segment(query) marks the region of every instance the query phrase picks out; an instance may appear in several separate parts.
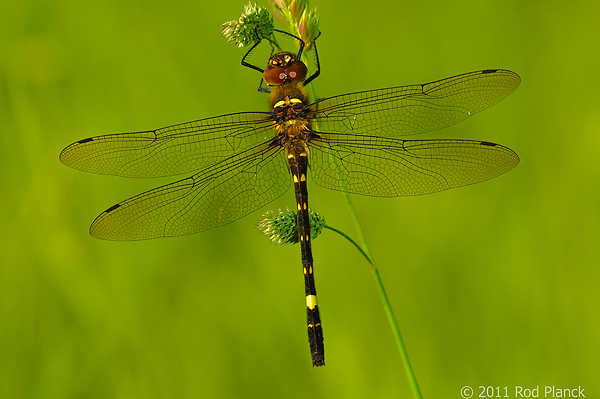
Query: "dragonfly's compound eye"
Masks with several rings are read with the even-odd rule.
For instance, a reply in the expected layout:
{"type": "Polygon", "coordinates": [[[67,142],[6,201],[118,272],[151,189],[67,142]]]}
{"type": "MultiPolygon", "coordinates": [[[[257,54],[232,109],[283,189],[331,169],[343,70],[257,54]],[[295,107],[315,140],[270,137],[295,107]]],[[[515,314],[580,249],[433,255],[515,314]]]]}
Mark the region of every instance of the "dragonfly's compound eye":
{"type": "Polygon", "coordinates": [[[294,82],[299,82],[303,81],[306,77],[307,73],[307,68],[305,64],[301,61],[297,61],[290,66],[287,70],[288,79],[294,82]]]}
{"type": "Polygon", "coordinates": [[[268,85],[278,85],[282,83],[286,80],[287,76],[286,71],[282,68],[272,68],[270,69],[266,69],[263,74],[264,79],[268,85]]]}

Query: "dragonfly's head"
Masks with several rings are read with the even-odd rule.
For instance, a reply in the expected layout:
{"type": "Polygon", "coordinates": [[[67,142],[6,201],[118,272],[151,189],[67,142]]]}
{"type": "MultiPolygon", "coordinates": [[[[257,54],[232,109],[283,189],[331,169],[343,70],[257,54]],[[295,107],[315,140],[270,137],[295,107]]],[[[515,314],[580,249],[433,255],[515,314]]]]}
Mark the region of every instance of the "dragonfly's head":
{"type": "Polygon", "coordinates": [[[279,85],[287,81],[296,82],[301,82],[306,78],[307,72],[307,67],[302,61],[298,60],[294,54],[286,52],[281,52],[271,57],[263,73],[263,78],[268,85],[275,86],[279,85]]]}

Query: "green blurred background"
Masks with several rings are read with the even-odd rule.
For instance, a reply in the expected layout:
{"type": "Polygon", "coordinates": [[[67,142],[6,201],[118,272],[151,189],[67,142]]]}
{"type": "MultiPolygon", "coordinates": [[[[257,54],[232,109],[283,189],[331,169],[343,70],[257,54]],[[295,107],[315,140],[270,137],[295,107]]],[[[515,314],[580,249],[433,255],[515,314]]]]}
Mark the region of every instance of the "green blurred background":
{"type": "MultiPolygon", "coordinates": [[[[326,233],[314,242],[315,269],[325,334],[326,368],[312,369],[306,335],[304,290],[299,248],[272,245],[253,228],[261,211],[294,204],[293,191],[237,223],[192,236],[139,242],[104,242],[88,236],[88,225],[101,211],[121,200],[174,179],[139,180],[89,174],[67,168],[58,161],[58,152],[73,141],[94,135],[149,129],[231,112],[266,110],[266,96],[256,91],[260,75],[239,65],[244,51],[224,43],[218,24],[239,17],[243,1],[121,1],[23,0],[0,4],[0,158],[2,190],[0,203],[0,398],[367,398],[411,397],[411,392],[368,267],[355,250],[335,234],[326,233]]],[[[424,2],[312,0],[320,11],[322,36],[318,41],[323,74],[315,83],[320,97],[387,86],[427,82],[478,69],[506,67],[522,75],[522,85],[502,103],[458,125],[422,136],[490,140],[511,147],[522,157],[519,167],[489,182],[422,197],[389,199],[352,197],[393,306],[421,389],[426,398],[459,398],[461,386],[508,386],[511,397],[515,386],[585,387],[586,397],[599,397],[598,362],[600,355],[599,281],[600,119],[598,29],[599,5],[584,1],[500,1],[424,2]]],[[[328,223],[356,236],[342,195],[309,183],[312,205],[327,217],[328,223]]]]}

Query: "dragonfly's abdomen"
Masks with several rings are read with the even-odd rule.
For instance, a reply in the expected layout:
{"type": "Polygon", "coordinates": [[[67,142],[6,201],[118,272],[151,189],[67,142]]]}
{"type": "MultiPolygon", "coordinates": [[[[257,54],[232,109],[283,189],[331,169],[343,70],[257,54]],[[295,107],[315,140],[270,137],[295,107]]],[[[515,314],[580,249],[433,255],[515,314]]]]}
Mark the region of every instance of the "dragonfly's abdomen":
{"type": "Polygon", "coordinates": [[[297,222],[299,238],[300,238],[303,271],[305,278],[305,290],[307,310],[307,324],[309,343],[312,358],[313,366],[320,366],[324,365],[324,352],[323,333],[317,301],[315,284],[313,270],[313,261],[311,248],[309,215],[308,206],[307,178],[308,164],[308,153],[304,143],[295,143],[287,148],[287,159],[292,175],[295,190],[295,194],[297,205],[297,222]]]}
{"type": "Polygon", "coordinates": [[[308,145],[312,136],[310,125],[310,120],[307,116],[308,110],[306,106],[308,99],[305,91],[298,83],[288,82],[277,86],[273,91],[270,104],[272,109],[275,125],[276,137],[272,143],[285,149],[286,158],[293,180],[297,205],[297,225],[301,248],[303,271],[305,278],[305,289],[307,312],[307,322],[308,336],[313,366],[324,366],[324,352],[323,333],[317,301],[313,269],[313,261],[311,248],[309,215],[308,206],[307,175],[309,160],[308,145]]]}

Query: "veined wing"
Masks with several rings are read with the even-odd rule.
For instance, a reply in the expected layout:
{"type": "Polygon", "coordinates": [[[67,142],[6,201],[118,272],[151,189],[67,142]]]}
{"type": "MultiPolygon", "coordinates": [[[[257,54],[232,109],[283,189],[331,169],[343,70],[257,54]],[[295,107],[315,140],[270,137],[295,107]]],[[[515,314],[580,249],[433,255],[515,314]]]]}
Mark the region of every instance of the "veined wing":
{"type": "Polygon", "coordinates": [[[65,148],[60,155],[60,160],[65,164],[74,168],[89,172],[127,177],[162,177],[194,171],[218,162],[236,153],[272,139],[274,134],[272,129],[273,123],[270,113],[264,112],[247,112],[224,115],[175,125],[155,130],[98,136],[78,141],[65,148]]]}
{"type": "Polygon", "coordinates": [[[516,89],[520,83],[520,77],[514,72],[498,69],[472,72],[429,83],[396,87],[352,93],[328,98],[318,101],[311,106],[315,110],[313,128],[325,132],[346,132],[350,134],[395,137],[423,133],[443,128],[461,121],[497,103],[516,89]]]}
{"type": "Polygon", "coordinates": [[[321,138],[313,139],[310,143],[311,167],[311,178],[319,185],[328,188],[358,194],[389,197],[427,194],[453,188],[476,183],[493,178],[515,167],[519,161],[518,155],[508,148],[500,145],[484,141],[435,139],[429,140],[406,140],[368,136],[357,136],[333,134],[323,134],[321,138]]]}
{"type": "Polygon", "coordinates": [[[266,143],[240,153],[209,167],[190,177],[149,191],[126,200],[110,208],[98,216],[90,227],[90,235],[100,239],[127,241],[192,234],[229,223],[242,217],[279,197],[291,186],[289,174],[286,164],[281,147],[270,146],[266,143]]]}

